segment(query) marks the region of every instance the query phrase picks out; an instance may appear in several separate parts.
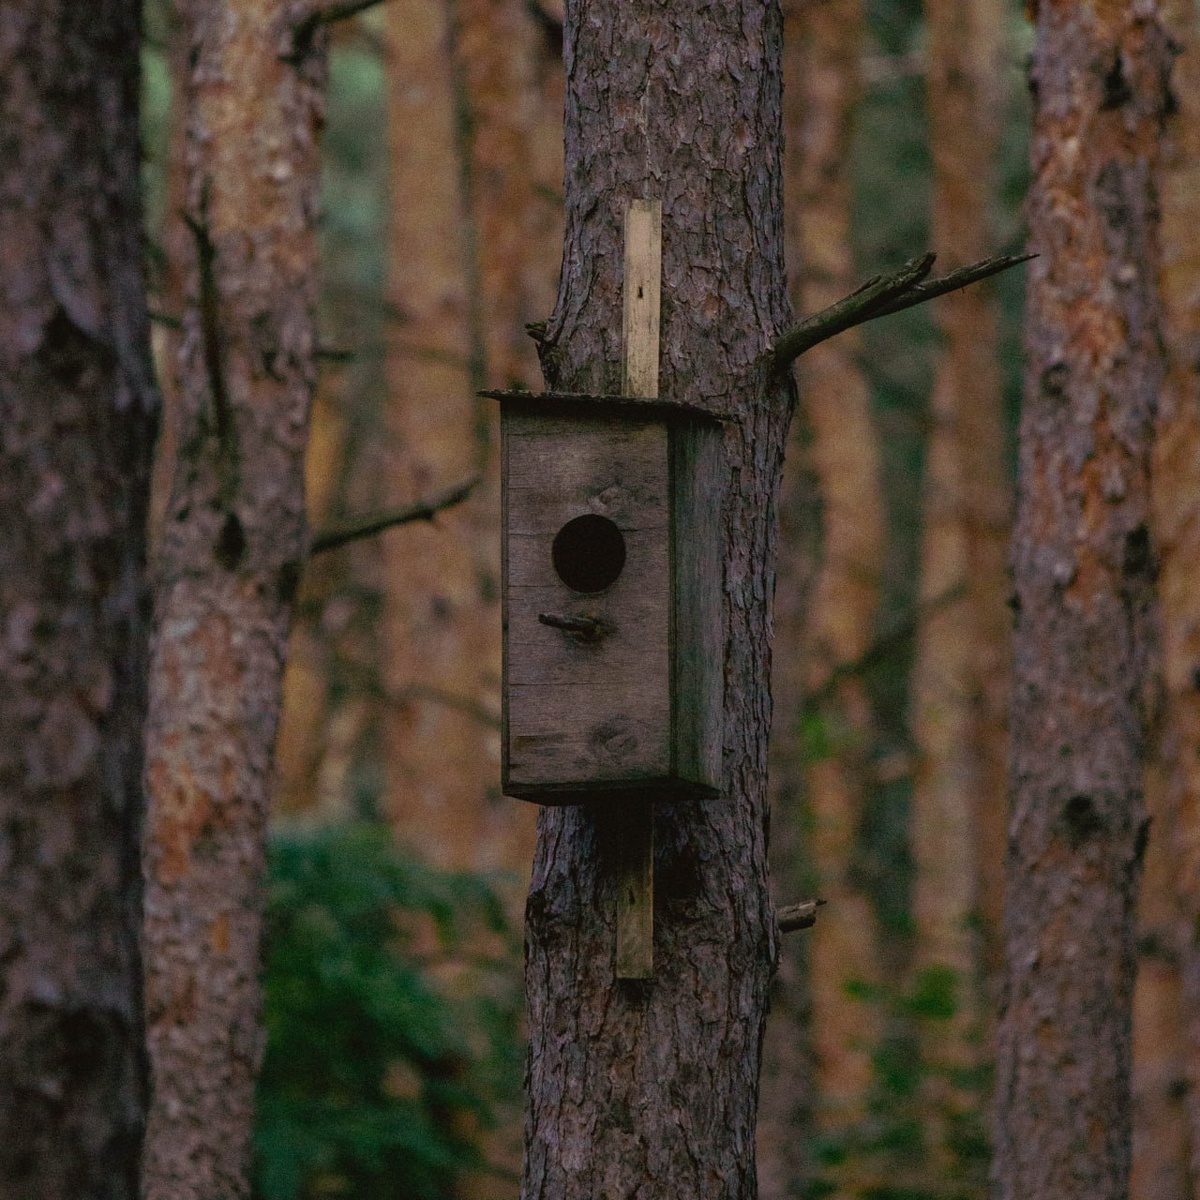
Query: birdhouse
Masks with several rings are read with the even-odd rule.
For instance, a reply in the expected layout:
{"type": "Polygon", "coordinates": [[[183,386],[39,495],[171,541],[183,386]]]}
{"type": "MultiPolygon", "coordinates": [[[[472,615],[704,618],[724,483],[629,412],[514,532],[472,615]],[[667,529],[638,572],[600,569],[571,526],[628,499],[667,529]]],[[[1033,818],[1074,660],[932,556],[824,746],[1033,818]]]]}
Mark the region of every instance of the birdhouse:
{"type": "Polygon", "coordinates": [[[613,397],[493,392],[501,401],[503,520],[503,789],[506,794],[545,804],[715,796],[720,790],[724,656],[721,544],[724,444],[720,424],[704,411],[674,402],[613,397]]]}

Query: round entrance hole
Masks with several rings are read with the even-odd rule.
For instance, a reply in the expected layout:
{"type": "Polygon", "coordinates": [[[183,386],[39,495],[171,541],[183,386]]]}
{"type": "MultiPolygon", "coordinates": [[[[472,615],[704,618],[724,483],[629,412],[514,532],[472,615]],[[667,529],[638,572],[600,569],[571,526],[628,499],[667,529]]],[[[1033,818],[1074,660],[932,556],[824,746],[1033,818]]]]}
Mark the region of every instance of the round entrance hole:
{"type": "Polygon", "coordinates": [[[617,525],[605,517],[589,514],[572,519],[559,530],[552,545],[552,559],[555,570],[565,585],[576,592],[589,593],[603,591],[616,581],[625,565],[626,551],[624,538],[617,525]]]}

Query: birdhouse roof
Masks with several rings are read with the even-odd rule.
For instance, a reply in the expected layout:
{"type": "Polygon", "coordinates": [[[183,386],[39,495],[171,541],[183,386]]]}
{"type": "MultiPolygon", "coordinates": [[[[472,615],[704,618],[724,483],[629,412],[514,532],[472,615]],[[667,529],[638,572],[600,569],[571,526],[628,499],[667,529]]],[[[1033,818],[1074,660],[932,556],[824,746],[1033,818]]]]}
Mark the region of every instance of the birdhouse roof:
{"type": "Polygon", "coordinates": [[[506,390],[483,390],[480,395],[498,400],[502,403],[518,402],[532,411],[552,412],[556,414],[587,416],[601,413],[618,414],[634,418],[643,417],[665,421],[702,421],[719,423],[728,419],[725,415],[686,401],[662,397],[651,398],[583,393],[549,392],[536,393],[518,389],[506,390]]]}

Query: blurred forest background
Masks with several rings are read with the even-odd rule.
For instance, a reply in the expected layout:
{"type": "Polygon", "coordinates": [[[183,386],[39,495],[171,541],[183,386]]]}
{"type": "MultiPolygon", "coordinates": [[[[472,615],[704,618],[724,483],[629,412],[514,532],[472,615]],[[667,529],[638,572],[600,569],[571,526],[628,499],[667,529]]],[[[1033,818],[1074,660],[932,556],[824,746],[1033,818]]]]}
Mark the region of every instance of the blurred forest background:
{"type": "MultiPolygon", "coordinates": [[[[314,557],[304,578],[286,679],[268,926],[268,1047],[259,1103],[257,1191],[266,1200],[324,1196],[485,1199],[515,1195],[521,1125],[521,915],[536,809],[499,795],[499,500],[496,412],[479,388],[542,385],[526,326],[550,314],[558,283],[562,198],[561,0],[391,0],[335,27],[324,151],[320,380],[308,459],[309,522],[320,532],[355,514],[470,493],[434,516],[314,557]]],[[[898,1200],[986,1195],[988,1082],[1004,825],[1008,518],[1020,391],[1021,271],[864,327],[806,355],[799,367],[803,412],[791,451],[776,616],[772,842],[776,900],[828,899],[816,928],[788,941],[776,988],[763,1075],[759,1168],[763,1198],[836,1195],[898,1200]]],[[[1027,174],[1026,15],[1008,0],[786,0],[789,252],[796,310],[814,312],[872,274],[933,248],[943,269],[1023,246],[1021,204],[1027,174]]],[[[182,48],[169,0],[148,0],[144,111],[156,353],[168,405],[160,461],[170,463],[172,385],[185,252],[178,90],[182,48]]],[[[1148,923],[1139,986],[1135,1198],[1188,1196],[1176,969],[1148,923]]],[[[1165,911],[1152,865],[1144,907],[1165,911]]]]}

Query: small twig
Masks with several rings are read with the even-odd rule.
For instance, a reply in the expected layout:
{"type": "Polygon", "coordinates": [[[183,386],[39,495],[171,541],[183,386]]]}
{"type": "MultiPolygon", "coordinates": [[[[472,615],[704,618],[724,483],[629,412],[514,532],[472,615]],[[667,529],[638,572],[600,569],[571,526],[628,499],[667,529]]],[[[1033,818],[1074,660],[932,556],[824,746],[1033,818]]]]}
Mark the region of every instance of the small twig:
{"type": "Polygon", "coordinates": [[[835,664],[829,671],[822,682],[805,696],[802,706],[811,713],[832,698],[838,687],[844,680],[863,675],[914,636],[924,618],[966,597],[968,588],[964,585],[957,585],[929,601],[914,608],[874,641],[856,658],[835,664]]]}
{"type": "Polygon", "coordinates": [[[311,48],[313,37],[318,27],[349,19],[384,2],[384,0],[332,0],[324,4],[314,4],[312,0],[308,0],[296,9],[280,57],[286,60],[293,60],[305,54],[311,48]]]}
{"type": "Polygon", "coordinates": [[[891,314],[963,288],[1035,258],[1035,254],[1027,253],[1019,255],[1005,255],[989,258],[956,270],[944,276],[914,285],[908,292],[882,307],[872,314],[872,318],[891,314]]]}
{"type": "Polygon", "coordinates": [[[440,512],[456,505],[466,499],[479,482],[479,477],[475,476],[446,490],[399,509],[375,515],[316,533],[310,546],[310,555],[338,548],[351,542],[369,537],[393,527],[421,520],[430,520],[440,512]]]}
{"type": "Polygon", "coordinates": [[[783,907],[777,910],[777,922],[780,933],[785,933],[812,927],[816,923],[818,908],[826,904],[826,900],[818,898],[783,907]]]}
{"type": "Polygon", "coordinates": [[[921,258],[911,260],[894,273],[873,278],[850,295],[804,320],[781,335],[772,352],[776,370],[785,371],[795,359],[817,344],[862,323],[897,312],[967,286],[1028,260],[1032,255],[1000,256],[980,261],[939,278],[926,281],[936,256],[928,253],[921,258]]]}
{"type": "Polygon", "coordinates": [[[183,325],[183,321],[180,317],[155,309],[149,309],[148,314],[150,321],[155,324],[177,331],[182,329],[183,325]]]}
{"type": "Polygon", "coordinates": [[[387,703],[394,706],[404,706],[418,700],[433,703],[460,712],[488,728],[501,729],[501,718],[482,704],[463,696],[425,684],[411,684],[396,692],[388,692],[380,697],[387,703]]]}
{"type": "Polygon", "coordinates": [[[781,335],[776,344],[773,353],[776,368],[782,370],[812,346],[875,316],[880,308],[925,279],[932,268],[936,256],[927,254],[921,258],[911,260],[891,274],[873,277],[849,295],[804,320],[781,335]]]}
{"type": "Polygon", "coordinates": [[[541,624],[559,629],[577,635],[584,640],[595,641],[604,635],[608,630],[604,622],[594,616],[571,614],[539,613],[537,619],[541,624]]]}
{"type": "Polygon", "coordinates": [[[368,667],[343,660],[339,663],[334,680],[335,684],[345,687],[354,694],[363,696],[392,708],[404,709],[416,702],[435,704],[463,714],[486,728],[499,730],[502,724],[501,715],[473,697],[465,696],[428,684],[414,682],[395,690],[384,688],[368,667]]]}

